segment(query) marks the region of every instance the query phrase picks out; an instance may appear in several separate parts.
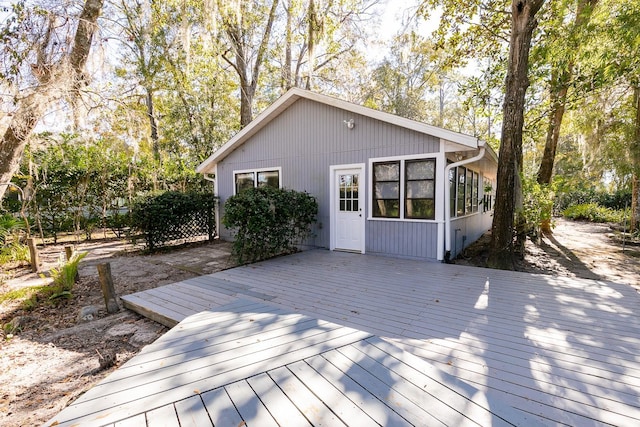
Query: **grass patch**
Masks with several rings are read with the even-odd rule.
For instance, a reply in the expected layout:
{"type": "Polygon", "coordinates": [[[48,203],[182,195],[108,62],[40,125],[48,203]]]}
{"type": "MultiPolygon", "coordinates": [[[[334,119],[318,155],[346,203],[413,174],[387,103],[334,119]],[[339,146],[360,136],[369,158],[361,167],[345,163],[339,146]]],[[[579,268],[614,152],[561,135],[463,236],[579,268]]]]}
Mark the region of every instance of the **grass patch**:
{"type": "Polygon", "coordinates": [[[33,306],[35,300],[39,294],[46,293],[49,287],[48,285],[41,285],[37,286],[34,286],[11,290],[7,292],[0,294],[0,304],[1,304],[7,301],[21,301],[23,304],[23,308],[27,309],[33,306]]]}

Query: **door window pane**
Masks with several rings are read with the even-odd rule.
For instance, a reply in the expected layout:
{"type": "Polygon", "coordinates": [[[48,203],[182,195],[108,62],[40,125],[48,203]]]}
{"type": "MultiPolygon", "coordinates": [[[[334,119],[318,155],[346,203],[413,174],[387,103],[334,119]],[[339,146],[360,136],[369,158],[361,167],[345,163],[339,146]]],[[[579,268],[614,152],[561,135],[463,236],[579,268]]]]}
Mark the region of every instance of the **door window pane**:
{"type": "Polygon", "coordinates": [[[358,199],[359,195],[358,186],[358,174],[341,174],[338,176],[339,192],[339,201],[340,211],[353,212],[358,211],[358,199]]]}

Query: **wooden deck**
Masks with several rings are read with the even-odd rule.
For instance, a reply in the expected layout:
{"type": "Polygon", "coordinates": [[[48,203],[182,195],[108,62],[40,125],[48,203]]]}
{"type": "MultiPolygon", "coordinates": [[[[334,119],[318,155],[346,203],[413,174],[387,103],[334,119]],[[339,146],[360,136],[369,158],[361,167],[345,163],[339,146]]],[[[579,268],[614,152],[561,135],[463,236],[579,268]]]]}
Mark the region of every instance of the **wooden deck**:
{"type": "Polygon", "coordinates": [[[151,425],[158,415],[164,421],[178,417],[183,427],[191,416],[197,425],[236,425],[243,420],[249,425],[270,425],[265,420],[288,425],[422,425],[614,425],[621,426],[640,425],[640,321],[635,313],[640,308],[640,296],[632,287],[604,282],[491,270],[316,250],[225,271],[125,298],[129,302],[179,325],[53,419],[67,424],[108,425],[120,420],[151,425]],[[215,417],[229,414],[235,424],[216,424],[215,417]]]}

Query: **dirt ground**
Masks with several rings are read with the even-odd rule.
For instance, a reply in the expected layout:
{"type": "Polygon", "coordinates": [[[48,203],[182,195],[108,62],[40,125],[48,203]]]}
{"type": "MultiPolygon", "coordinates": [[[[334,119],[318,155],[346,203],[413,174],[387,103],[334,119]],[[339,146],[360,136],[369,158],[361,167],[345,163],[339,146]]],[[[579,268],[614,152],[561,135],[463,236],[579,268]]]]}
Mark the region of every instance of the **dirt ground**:
{"type": "MultiPolygon", "coordinates": [[[[9,427],[41,424],[49,419],[84,392],[165,332],[165,327],[125,310],[109,315],[105,310],[95,264],[110,262],[117,295],[124,295],[232,267],[229,244],[224,242],[197,244],[153,255],[140,254],[139,249],[119,240],[80,243],[75,249],[90,253],[81,263],[80,278],[73,291],[73,297],[56,307],[43,303],[31,310],[23,310],[19,301],[5,302],[0,305],[0,324],[12,323],[18,327],[11,335],[0,330],[0,425],[9,427]],[[84,308],[91,313],[83,316],[78,314],[84,308]]],[[[558,219],[552,236],[544,238],[540,245],[527,244],[525,259],[518,264],[521,271],[580,277],[625,283],[640,288],[640,246],[623,246],[614,240],[615,234],[607,225],[573,222],[558,219]]],[[[47,280],[19,268],[11,273],[15,276],[0,285],[0,294],[13,289],[41,284],[47,280]]],[[[486,236],[465,252],[455,263],[481,266],[486,256],[486,236]]],[[[54,267],[59,256],[64,253],[64,245],[49,245],[41,251],[44,272],[54,267]]]]}
{"type": "MultiPolygon", "coordinates": [[[[50,419],[81,394],[140,351],[142,347],[154,341],[167,330],[164,326],[124,309],[112,315],[107,313],[99,282],[96,265],[100,263],[110,263],[116,294],[121,296],[225,269],[234,266],[229,243],[221,242],[193,244],[176,250],[150,255],[124,241],[109,240],[76,244],[75,250],[89,253],[80,264],[79,279],[73,290],[73,297],[55,306],[42,302],[35,309],[23,310],[20,301],[5,302],[0,305],[0,324],[4,326],[13,321],[18,328],[10,335],[5,328],[0,329],[0,425],[7,427],[39,425],[50,419]]],[[[22,287],[41,285],[50,281],[22,268],[10,272],[15,276],[0,285],[0,294],[22,287]]],[[[39,251],[43,265],[41,271],[45,272],[56,266],[65,245],[48,245],[39,251]]]]}
{"type": "MultiPolygon", "coordinates": [[[[640,247],[637,241],[622,241],[621,234],[605,224],[570,221],[557,217],[554,221],[553,235],[542,237],[540,244],[526,243],[524,260],[517,261],[517,270],[527,272],[584,278],[628,284],[640,289],[640,247]]],[[[458,264],[481,266],[485,264],[490,236],[487,234],[472,246],[466,249],[456,262],[458,264]]]]}

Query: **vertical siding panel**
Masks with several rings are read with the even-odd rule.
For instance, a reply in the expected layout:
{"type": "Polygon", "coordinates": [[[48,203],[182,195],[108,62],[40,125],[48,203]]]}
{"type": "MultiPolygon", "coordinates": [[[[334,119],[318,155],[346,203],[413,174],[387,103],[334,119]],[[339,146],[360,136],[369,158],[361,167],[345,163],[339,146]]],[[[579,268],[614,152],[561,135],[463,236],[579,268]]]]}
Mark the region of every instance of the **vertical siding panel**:
{"type": "MultiPolygon", "coordinates": [[[[332,165],[355,163],[365,163],[365,180],[367,191],[365,195],[365,215],[369,216],[368,208],[371,191],[371,172],[368,168],[368,159],[372,158],[437,152],[439,148],[439,139],[385,123],[301,98],[258,132],[248,141],[225,158],[218,166],[219,178],[219,194],[222,204],[233,192],[233,170],[273,167],[281,167],[284,187],[308,192],[316,196],[319,206],[318,221],[322,223],[322,229],[316,230],[315,245],[329,247],[330,196],[329,191],[330,180],[328,168],[332,165]],[[348,130],[342,121],[353,118],[356,125],[353,130],[348,130]]],[[[365,227],[366,251],[421,258],[436,258],[437,225],[430,223],[386,221],[367,221],[365,227]]]]}

